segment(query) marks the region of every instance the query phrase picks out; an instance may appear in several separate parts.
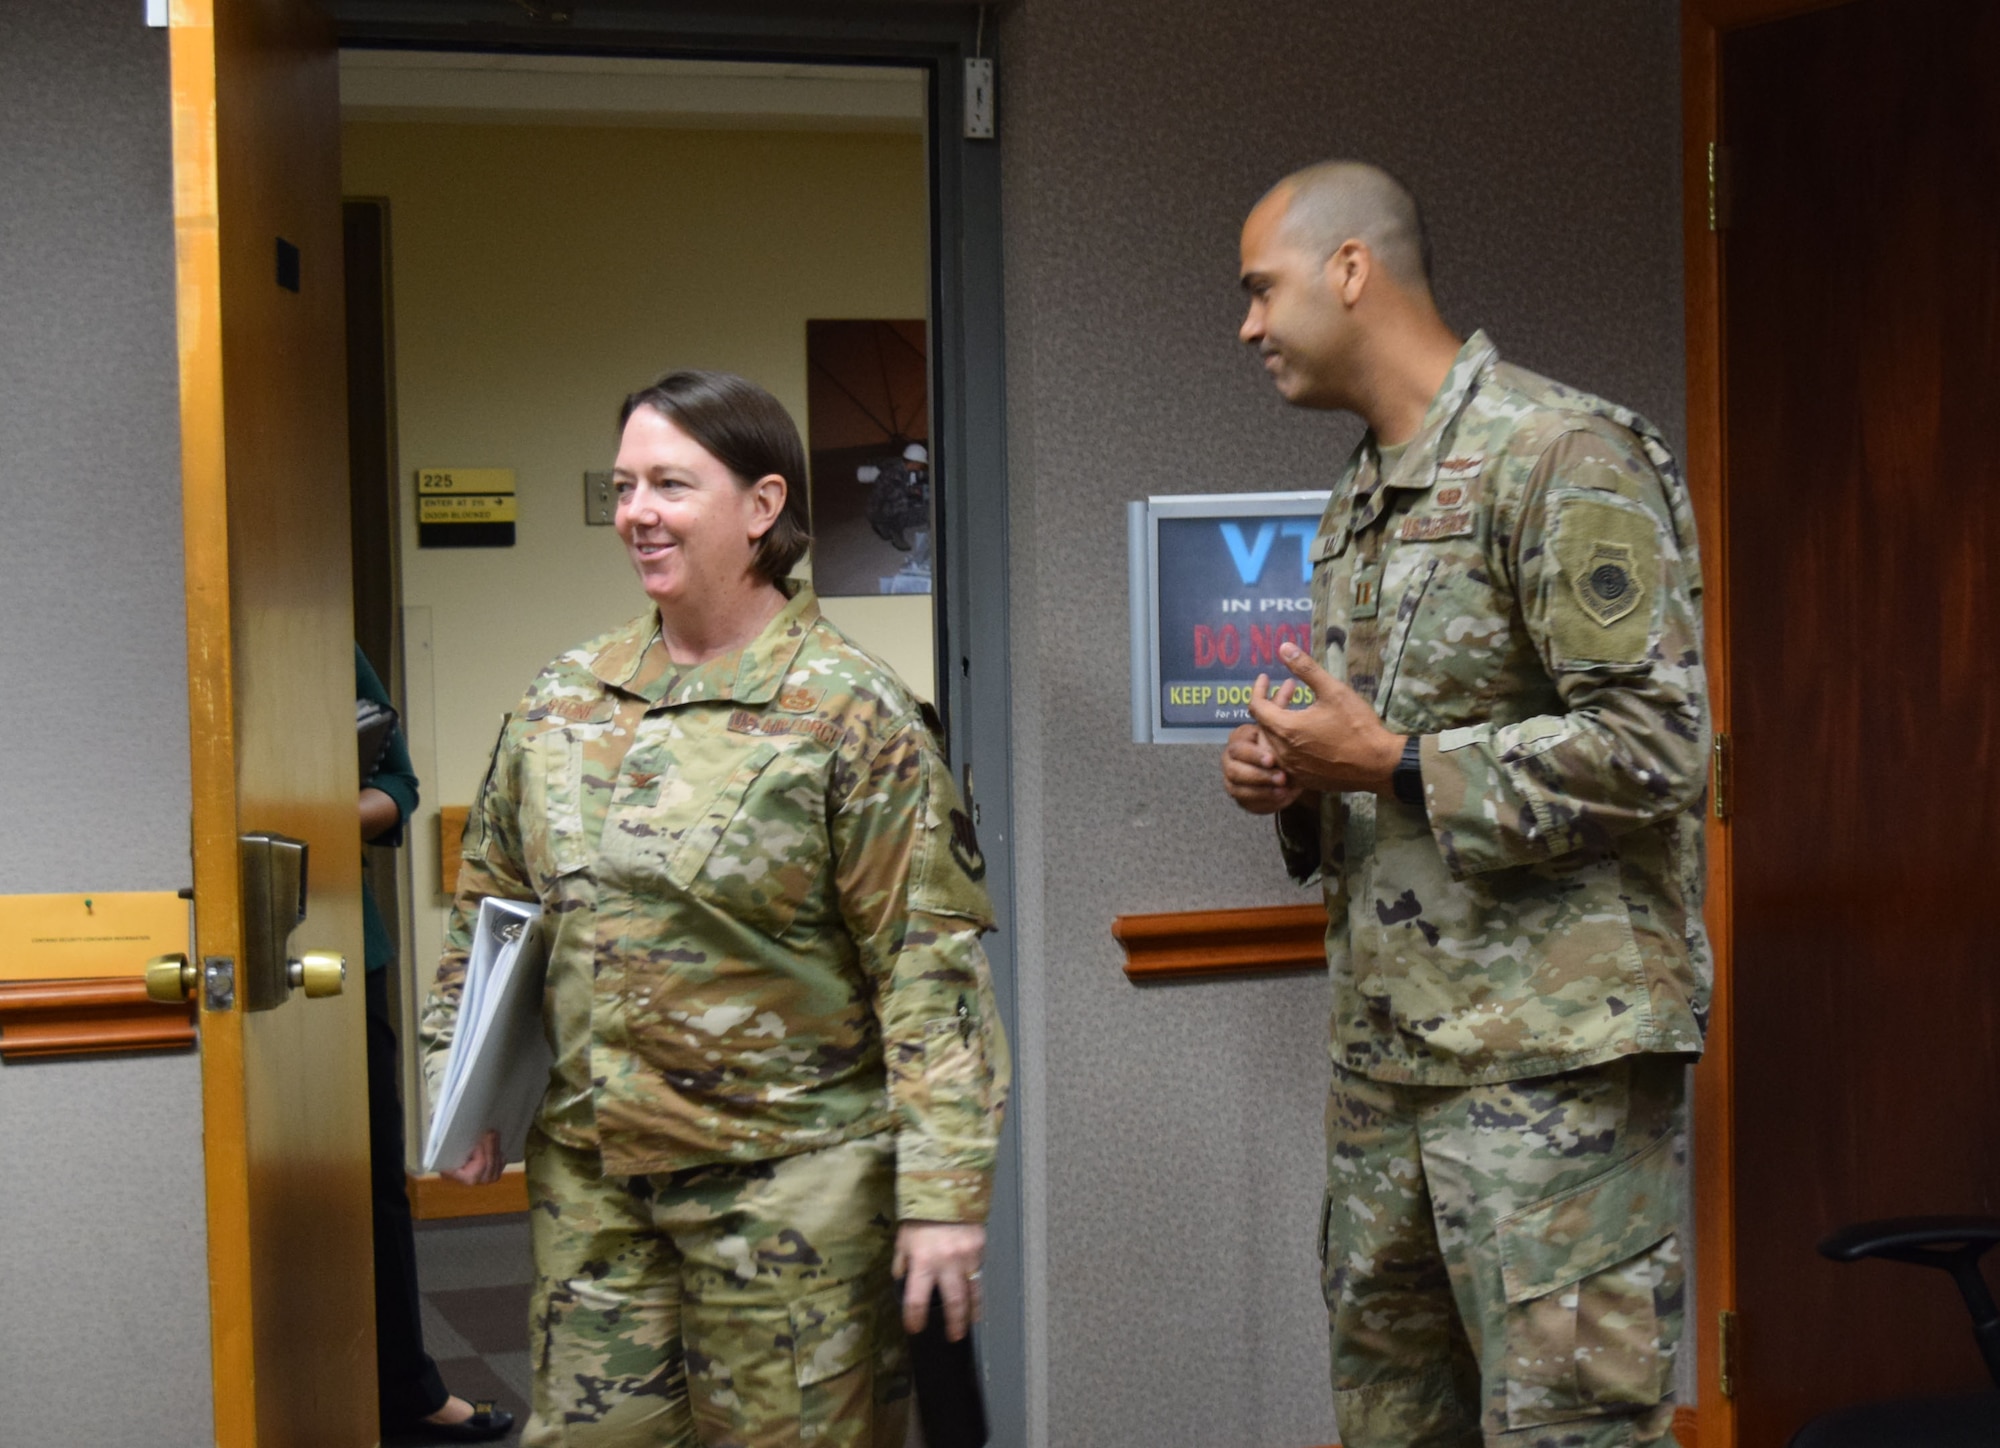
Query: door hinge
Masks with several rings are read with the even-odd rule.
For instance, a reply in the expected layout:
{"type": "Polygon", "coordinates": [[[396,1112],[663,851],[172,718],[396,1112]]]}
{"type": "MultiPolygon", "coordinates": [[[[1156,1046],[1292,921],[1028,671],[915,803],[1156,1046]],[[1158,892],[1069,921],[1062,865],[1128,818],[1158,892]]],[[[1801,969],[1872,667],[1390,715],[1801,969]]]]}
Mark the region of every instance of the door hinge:
{"type": "Polygon", "coordinates": [[[1719,823],[1729,818],[1732,763],[1731,736],[1725,732],[1717,732],[1712,739],[1710,793],[1713,816],[1719,823]]]}
{"type": "Polygon", "coordinates": [[[1723,1310],[1718,1315],[1718,1384],[1721,1394],[1726,1398],[1734,1398],[1736,1390],[1738,1345],[1738,1315],[1732,1310],[1723,1310]]]}
{"type": "Polygon", "coordinates": [[[1706,167],[1707,171],[1707,210],[1708,228],[1712,233],[1724,230],[1730,225],[1731,195],[1730,154],[1727,147],[1716,141],[1707,143],[1706,167]]]}

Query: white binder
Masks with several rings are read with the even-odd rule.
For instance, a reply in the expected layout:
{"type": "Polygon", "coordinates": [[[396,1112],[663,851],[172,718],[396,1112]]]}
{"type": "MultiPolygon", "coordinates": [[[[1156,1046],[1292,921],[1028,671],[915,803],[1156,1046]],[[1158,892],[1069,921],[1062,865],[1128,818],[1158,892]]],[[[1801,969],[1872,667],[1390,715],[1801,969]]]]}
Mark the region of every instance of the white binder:
{"type": "Polygon", "coordinates": [[[460,999],[458,1017],[426,1140],[422,1167],[427,1173],[461,1166],[486,1130],[498,1130],[504,1160],[520,1160],[530,1124],[547,1089],[553,1060],[543,1025],[541,1006],[547,959],[540,904],[488,897],[481,905],[460,999]]]}

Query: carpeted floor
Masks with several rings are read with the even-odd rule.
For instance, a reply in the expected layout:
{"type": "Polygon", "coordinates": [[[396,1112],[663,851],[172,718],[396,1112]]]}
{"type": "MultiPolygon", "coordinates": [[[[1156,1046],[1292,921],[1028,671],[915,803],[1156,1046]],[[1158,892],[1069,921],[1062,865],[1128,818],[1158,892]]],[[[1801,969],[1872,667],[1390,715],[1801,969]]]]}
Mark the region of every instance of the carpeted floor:
{"type": "MultiPolygon", "coordinates": [[[[469,1400],[491,1399],[516,1415],[516,1432],[498,1442],[515,1443],[527,1416],[530,1382],[528,1309],[531,1272],[528,1226],[524,1215],[417,1223],[416,1240],[426,1348],[437,1363],[447,1390],[469,1400]]],[[[400,1448],[425,1442],[420,1436],[399,1436],[392,1441],[400,1448]]]]}

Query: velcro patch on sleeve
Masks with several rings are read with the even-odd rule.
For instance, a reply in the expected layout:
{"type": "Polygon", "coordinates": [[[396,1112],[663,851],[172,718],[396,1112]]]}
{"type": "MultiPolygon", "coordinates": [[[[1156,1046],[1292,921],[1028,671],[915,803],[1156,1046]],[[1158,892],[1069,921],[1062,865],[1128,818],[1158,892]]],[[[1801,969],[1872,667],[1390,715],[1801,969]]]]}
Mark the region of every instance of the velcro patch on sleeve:
{"type": "Polygon", "coordinates": [[[941,756],[928,752],[925,760],[926,794],[922,826],[917,832],[909,893],[911,909],[972,919],[984,930],[994,927],[993,909],[983,883],[988,869],[968,809],[959,796],[941,756]]]}
{"type": "Polygon", "coordinates": [[[1569,662],[1633,663],[1644,659],[1650,640],[1659,567],[1658,526],[1652,515],[1642,508],[1589,497],[1573,497],[1559,503],[1551,552],[1560,574],[1549,600],[1549,626],[1558,659],[1569,662]]]}

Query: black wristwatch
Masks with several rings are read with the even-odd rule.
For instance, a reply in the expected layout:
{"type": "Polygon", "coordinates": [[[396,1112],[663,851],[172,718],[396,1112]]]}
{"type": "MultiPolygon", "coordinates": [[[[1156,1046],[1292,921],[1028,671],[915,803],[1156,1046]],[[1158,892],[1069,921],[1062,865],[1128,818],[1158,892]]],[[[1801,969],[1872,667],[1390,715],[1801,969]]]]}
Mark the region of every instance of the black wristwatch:
{"type": "Polygon", "coordinates": [[[1412,734],[1407,737],[1399,761],[1391,774],[1392,793],[1397,800],[1408,805],[1422,806],[1424,802],[1421,762],[1421,735],[1412,734]]]}

